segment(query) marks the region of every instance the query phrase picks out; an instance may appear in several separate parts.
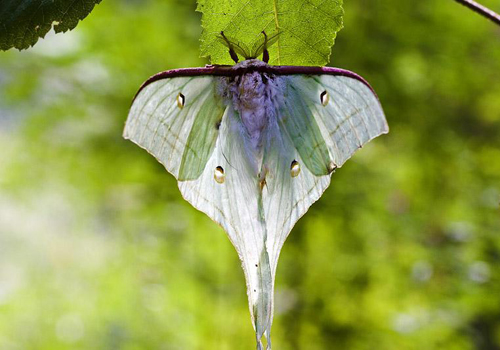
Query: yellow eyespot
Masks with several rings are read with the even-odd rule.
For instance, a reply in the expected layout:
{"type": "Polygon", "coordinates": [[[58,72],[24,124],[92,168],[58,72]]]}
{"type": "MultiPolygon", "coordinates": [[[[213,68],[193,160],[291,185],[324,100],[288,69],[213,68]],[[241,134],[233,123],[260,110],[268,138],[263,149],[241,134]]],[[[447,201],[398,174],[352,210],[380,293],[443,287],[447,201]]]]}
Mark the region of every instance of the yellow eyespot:
{"type": "Polygon", "coordinates": [[[214,178],[216,182],[220,184],[224,183],[225,179],[224,169],[220,166],[217,166],[214,172],[214,178]]]}
{"type": "Polygon", "coordinates": [[[326,90],[324,91],[320,94],[320,100],[322,105],[325,106],[329,103],[329,95],[327,91],[326,90]]]}
{"type": "Polygon", "coordinates": [[[176,101],[178,108],[181,109],[184,107],[185,103],[185,96],[181,93],[180,92],[177,96],[176,101]]]}
{"type": "Polygon", "coordinates": [[[292,161],[290,169],[292,178],[293,177],[297,177],[299,175],[300,171],[300,167],[299,163],[295,160],[293,161],[292,161]]]}
{"type": "Polygon", "coordinates": [[[337,165],[332,161],[331,160],[327,167],[328,173],[331,174],[333,172],[337,169],[337,165]]]}

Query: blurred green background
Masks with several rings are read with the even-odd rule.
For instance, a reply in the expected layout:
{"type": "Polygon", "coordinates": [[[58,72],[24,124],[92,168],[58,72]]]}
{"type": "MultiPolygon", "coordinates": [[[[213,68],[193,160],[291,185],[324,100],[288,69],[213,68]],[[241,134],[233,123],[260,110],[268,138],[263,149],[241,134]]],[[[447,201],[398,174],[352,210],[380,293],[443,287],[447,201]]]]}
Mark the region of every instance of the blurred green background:
{"type": "MultiPolygon", "coordinates": [[[[255,343],[248,308],[243,274],[235,251],[221,228],[181,199],[175,180],[146,152],[120,137],[131,100],[141,83],[152,74],[169,68],[205,65],[198,55],[200,16],[191,0],[104,0],[72,33],[51,35],[28,51],[0,52],[0,350],[118,349],[123,350],[162,349],[254,349],[255,343]]],[[[330,188],[293,230],[282,251],[277,277],[273,348],[285,350],[308,349],[416,349],[500,349],[500,28],[452,1],[345,0],[345,28],[339,33],[330,64],[357,72],[371,82],[382,102],[392,131],[361,150],[334,175],[330,188]]],[[[500,12],[498,0],[482,1],[500,12]]]]}

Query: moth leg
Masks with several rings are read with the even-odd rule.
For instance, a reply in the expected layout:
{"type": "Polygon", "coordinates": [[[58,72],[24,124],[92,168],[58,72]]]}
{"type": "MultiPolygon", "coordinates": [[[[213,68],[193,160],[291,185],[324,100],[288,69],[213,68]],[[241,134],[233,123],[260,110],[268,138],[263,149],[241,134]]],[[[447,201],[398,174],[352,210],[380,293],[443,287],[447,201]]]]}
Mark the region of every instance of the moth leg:
{"type": "Polygon", "coordinates": [[[239,60],[237,55],[233,48],[231,43],[226,37],[223,32],[222,30],[220,33],[222,37],[226,42],[228,45],[229,49],[229,53],[231,57],[234,61],[236,63],[238,63],[239,60]]]}
{"type": "Polygon", "coordinates": [[[268,173],[268,169],[267,166],[264,165],[260,173],[259,172],[258,180],[260,191],[262,192],[265,186],[267,186],[267,184],[266,177],[268,173]]]}

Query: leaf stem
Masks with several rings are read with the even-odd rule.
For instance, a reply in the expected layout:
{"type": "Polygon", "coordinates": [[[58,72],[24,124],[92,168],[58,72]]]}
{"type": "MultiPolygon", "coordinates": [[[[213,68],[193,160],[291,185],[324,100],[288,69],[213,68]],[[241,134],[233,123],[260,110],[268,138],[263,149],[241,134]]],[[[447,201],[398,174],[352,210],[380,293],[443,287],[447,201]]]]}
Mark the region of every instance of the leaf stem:
{"type": "Polygon", "coordinates": [[[457,2],[488,19],[492,21],[498,25],[500,25],[500,15],[486,7],[478,3],[473,0],[454,0],[457,2]]]}
{"type": "MultiPolygon", "coordinates": [[[[278,19],[278,14],[277,1],[275,0],[273,2],[274,12],[274,16],[276,31],[277,29],[278,34],[280,34],[280,27],[278,19]]],[[[278,54],[278,65],[282,64],[281,63],[280,43],[280,38],[278,38],[277,46],[278,54]]]]}

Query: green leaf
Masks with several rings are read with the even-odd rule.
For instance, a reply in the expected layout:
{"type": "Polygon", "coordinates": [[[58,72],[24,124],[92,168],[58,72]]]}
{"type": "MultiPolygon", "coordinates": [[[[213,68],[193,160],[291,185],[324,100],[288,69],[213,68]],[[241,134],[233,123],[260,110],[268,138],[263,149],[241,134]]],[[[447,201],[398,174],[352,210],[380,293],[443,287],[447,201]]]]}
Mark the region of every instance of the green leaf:
{"type": "Polygon", "coordinates": [[[300,65],[321,66],[328,63],[332,47],[337,33],[343,26],[343,17],[342,0],[198,0],[197,11],[202,12],[202,23],[203,31],[201,41],[201,56],[210,58],[211,64],[233,64],[227,49],[216,37],[222,30],[226,36],[233,38],[249,47],[253,47],[263,40],[263,30],[269,37],[279,33],[277,41],[269,48],[270,64],[283,65],[300,65]]]}
{"type": "Polygon", "coordinates": [[[71,1],[65,0],[0,0],[0,50],[7,50],[14,47],[20,50],[28,48],[36,43],[39,38],[43,38],[46,34],[53,26],[56,33],[63,32],[74,29],[80,20],[84,19],[101,0],[75,0],[71,1]]]}

